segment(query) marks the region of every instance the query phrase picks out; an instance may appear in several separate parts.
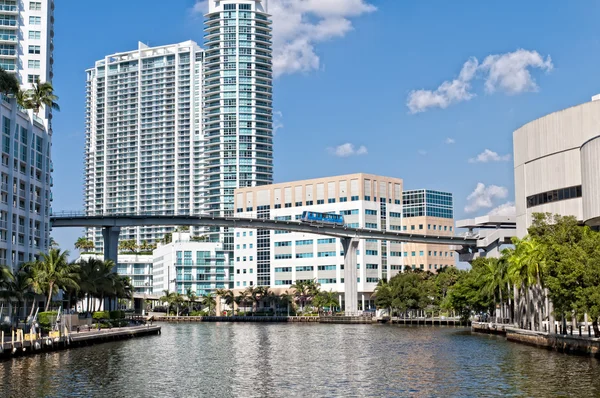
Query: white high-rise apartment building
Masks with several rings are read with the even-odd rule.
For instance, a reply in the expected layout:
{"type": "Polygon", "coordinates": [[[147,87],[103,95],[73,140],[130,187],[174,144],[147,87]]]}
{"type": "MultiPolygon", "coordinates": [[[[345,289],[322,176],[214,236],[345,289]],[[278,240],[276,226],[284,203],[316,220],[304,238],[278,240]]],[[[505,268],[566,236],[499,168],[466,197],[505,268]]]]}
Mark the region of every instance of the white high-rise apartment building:
{"type": "MultiPolygon", "coordinates": [[[[234,216],[234,189],[242,187],[253,187],[269,184],[273,182],[272,117],[272,28],[265,0],[209,0],[209,9],[205,22],[204,95],[203,128],[205,143],[205,183],[204,206],[211,215],[234,216]]],[[[224,250],[233,251],[233,230],[211,228],[211,241],[224,242],[224,250]]]]}
{"type": "MultiPolygon", "coordinates": [[[[201,112],[202,50],[194,41],[149,48],[141,42],[137,50],[110,55],[96,62],[94,68],[87,70],[85,178],[85,210],[88,215],[109,213],[120,214],[199,214],[202,208],[202,167],[201,112]]],[[[120,236],[121,240],[134,240],[139,244],[145,241],[153,244],[174,228],[166,226],[122,228],[120,236]]],[[[100,228],[88,228],[87,237],[95,242],[97,250],[102,248],[102,236],[100,228]]]]}
{"type": "MultiPolygon", "coordinates": [[[[51,188],[52,184],[50,155],[51,145],[51,111],[43,107],[36,116],[32,111],[18,107],[14,98],[3,97],[0,106],[0,115],[2,135],[2,148],[0,170],[0,263],[7,264],[14,269],[24,262],[33,260],[40,252],[45,252],[49,245],[51,188]]],[[[51,82],[52,78],[54,22],[54,0],[24,1],[0,0],[0,67],[16,75],[23,89],[29,89],[34,81],[51,82]]]]}

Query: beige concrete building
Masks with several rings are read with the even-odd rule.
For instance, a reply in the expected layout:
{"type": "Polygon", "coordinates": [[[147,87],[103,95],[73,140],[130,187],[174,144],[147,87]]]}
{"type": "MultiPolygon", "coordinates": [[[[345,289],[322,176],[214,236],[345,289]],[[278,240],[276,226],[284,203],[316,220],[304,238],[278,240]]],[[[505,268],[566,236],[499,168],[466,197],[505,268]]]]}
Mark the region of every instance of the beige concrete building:
{"type": "MultiPolygon", "coordinates": [[[[235,190],[235,216],[284,220],[299,220],[304,210],[343,215],[345,225],[357,228],[368,228],[392,231],[413,231],[417,234],[453,235],[452,194],[424,190],[404,192],[402,179],[360,173],[240,189],[235,190]]],[[[343,250],[339,239],[312,234],[291,232],[236,229],[234,239],[234,289],[243,289],[250,286],[266,286],[284,290],[297,281],[315,279],[320,283],[322,289],[344,293],[343,250]]],[[[445,266],[455,266],[454,255],[447,246],[414,244],[371,240],[360,240],[357,254],[359,309],[375,308],[369,298],[381,278],[389,279],[406,267],[435,271],[445,266]]]]}
{"type": "Polygon", "coordinates": [[[589,102],[550,114],[529,123],[514,132],[513,136],[514,146],[515,185],[517,233],[519,237],[525,236],[531,223],[533,213],[542,212],[574,216],[583,223],[597,227],[600,223],[600,102],[597,96],[589,102]]]}

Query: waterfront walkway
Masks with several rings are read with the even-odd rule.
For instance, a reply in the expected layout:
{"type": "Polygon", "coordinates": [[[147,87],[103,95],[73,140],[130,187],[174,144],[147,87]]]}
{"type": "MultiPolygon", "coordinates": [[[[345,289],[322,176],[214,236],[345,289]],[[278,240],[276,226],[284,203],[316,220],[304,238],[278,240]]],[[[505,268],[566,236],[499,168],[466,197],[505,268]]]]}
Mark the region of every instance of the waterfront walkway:
{"type": "Polygon", "coordinates": [[[3,332],[0,344],[0,358],[4,359],[13,356],[52,351],[112,341],[152,335],[157,335],[161,333],[161,326],[144,325],[140,326],[105,329],[92,329],[88,331],[76,333],[68,333],[62,334],[58,332],[51,332],[46,336],[26,334],[19,330],[12,332],[10,336],[6,336],[3,332]]]}

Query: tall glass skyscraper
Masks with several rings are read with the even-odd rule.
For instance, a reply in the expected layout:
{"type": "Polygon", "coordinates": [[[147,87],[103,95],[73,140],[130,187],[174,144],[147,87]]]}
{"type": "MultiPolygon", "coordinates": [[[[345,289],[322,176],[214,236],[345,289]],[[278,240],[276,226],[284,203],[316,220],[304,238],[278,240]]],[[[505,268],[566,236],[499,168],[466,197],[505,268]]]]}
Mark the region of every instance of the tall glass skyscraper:
{"type": "MultiPolygon", "coordinates": [[[[203,128],[204,140],[205,176],[203,202],[206,211],[213,215],[234,216],[234,189],[241,187],[252,187],[273,183],[272,76],[272,28],[265,0],[209,0],[209,11],[205,19],[204,87],[203,128]]],[[[211,241],[222,241],[226,251],[233,251],[233,230],[215,228],[210,230],[211,241]]]]}

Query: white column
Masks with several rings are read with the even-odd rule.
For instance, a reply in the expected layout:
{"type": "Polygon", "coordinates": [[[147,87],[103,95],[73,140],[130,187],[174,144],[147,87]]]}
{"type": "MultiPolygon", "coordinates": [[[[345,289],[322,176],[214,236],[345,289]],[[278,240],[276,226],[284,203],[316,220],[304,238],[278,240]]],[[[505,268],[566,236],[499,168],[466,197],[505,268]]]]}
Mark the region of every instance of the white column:
{"type": "Polygon", "coordinates": [[[363,292],[361,295],[362,307],[362,311],[365,311],[366,307],[365,309],[365,296],[363,292]]]}
{"type": "Polygon", "coordinates": [[[354,238],[343,238],[341,240],[344,252],[344,278],[345,300],[345,315],[354,315],[358,312],[357,281],[357,254],[356,254],[359,241],[354,238]]]}

